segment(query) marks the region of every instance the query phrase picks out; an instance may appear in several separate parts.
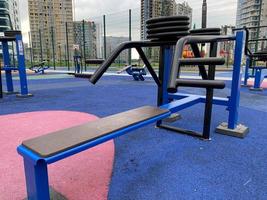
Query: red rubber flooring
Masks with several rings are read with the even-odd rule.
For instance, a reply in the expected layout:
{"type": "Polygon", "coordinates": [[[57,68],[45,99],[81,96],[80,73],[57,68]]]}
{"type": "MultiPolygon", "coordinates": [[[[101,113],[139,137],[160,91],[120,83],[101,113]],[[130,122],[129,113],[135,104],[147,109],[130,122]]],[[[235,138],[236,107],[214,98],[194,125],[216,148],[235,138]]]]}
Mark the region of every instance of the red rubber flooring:
{"type": "MultiPolygon", "coordinates": [[[[76,112],[56,111],[47,111],[43,112],[35,112],[0,116],[0,133],[1,137],[0,156],[0,169],[1,173],[0,180],[0,200],[20,200],[26,198],[26,190],[22,157],[18,155],[16,148],[23,140],[70,127],[88,122],[97,119],[95,116],[83,113],[76,112]]],[[[79,200],[100,200],[107,199],[109,185],[112,171],[114,156],[114,146],[113,141],[111,141],[58,162],[49,166],[49,177],[50,185],[68,199],[79,200]]]]}
{"type": "MultiPolygon", "coordinates": [[[[267,89],[267,81],[263,81],[261,85],[262,88],[267,89]]],[[[248,81],[248,85],[251,86],[255,85],[254,84],[254,81],[248,81]]]]}

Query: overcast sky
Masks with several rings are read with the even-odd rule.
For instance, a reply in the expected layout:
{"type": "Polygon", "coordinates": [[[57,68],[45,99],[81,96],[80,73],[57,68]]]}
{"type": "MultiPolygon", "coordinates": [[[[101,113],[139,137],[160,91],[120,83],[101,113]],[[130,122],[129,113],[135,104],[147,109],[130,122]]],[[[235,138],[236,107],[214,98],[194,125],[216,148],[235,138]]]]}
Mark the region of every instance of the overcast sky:
{"type": "MultiPolygon", "coordinates": [[[[75,16],[76,20],[89,19],[96,16],[100,16],[106,14],[114,13],[130,9],[140,9],[140,0],[75,0],[75,16]]],[[[211,27],[223,25],[235,25],[236,11],[237,0],[207,0],[208,6],[208,26],[211,27]]],[[[21,18],[22,30],[25,35],[29,31],[28,8],[27,0],[19,0],[20,6],[20,14],[21,18]]],[[[198,27],[200,26],[201,18],[201,8],[202,0],[186,0],[193,9],[193,22],[198,27]]],[[[176,0],[176,2],[182,2],[185,0],[176,0]]]]}

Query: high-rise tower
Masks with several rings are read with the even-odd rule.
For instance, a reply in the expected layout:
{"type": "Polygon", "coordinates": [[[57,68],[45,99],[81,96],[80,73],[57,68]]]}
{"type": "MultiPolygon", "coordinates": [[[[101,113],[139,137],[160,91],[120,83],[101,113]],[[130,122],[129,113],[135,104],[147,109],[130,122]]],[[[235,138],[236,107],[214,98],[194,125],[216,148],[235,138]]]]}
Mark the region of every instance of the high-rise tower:
{"type": "Polygon", "coordinates": [[[202,9],[202,28],[206,28],[207,26],[207,4],[206,0],[203,0],[202,9]]]}
{"type": "Polygon", "coordinates": [[[12,29],[16,29],[18,30],[20,29],[19,10],[18,0],[0,0],[0,32],[4,32],[4,31],[12,29]]]}
{"type": "Polygon", "coordinates": [[[73,17],[72,0],[28,0],[29,12],[30,26],[32,42],[33,56],[34,60],[50,60],[53,55],[53,46],[56,55],[56,59],[58,59],[62,56],[66,57],[68,55],[70,59],[73,46],[73,39],[74,41],[73,32],[73,17]]]}
{"type": "Polygon", "coordinates": [[[153,17],[168,16],[174,15],[175,13],[175,4],[176,6],[175,0],[141,0],[141,39],[146,39],[146,31],[145,22],[149,19],[153,17]]]}

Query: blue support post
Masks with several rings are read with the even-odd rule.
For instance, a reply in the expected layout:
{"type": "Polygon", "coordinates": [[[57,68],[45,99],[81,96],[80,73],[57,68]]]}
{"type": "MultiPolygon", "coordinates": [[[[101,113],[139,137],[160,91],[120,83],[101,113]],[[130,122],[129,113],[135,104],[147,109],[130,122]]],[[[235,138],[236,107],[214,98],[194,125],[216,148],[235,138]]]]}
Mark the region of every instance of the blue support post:
{"type": "Polygon", "coordinates": [[[248,84],[248,80],[250,77],[249,71],[250,63],[251,62],[249,57],[247,57],[246,62],[245,72],[244,77],[244,84],[242,85],[247,86],[248,84]]]}
{"type": "Polygon", "coordinates": [[[239,116],[240,97],[241,81],[242,77],[241,68],[242,59],[244,44],[245,34],[243,31],[239,31],[236,33],[235,52],[233,70],[232,81],[231,90],[231,94],[229,98],[229,102],[228,106],[229,114],[228,123],[223,123],[219,125],[216,129],[216,132],[222,134],[235,137],[244,138],[248,133],[249,132],[249,128],[241,124],[238,124],[239,116]]]}
{"type": "Polygon", "coordinates": [[[167,91],[169,78],[170,78],[170,72],[172,63],[173,55],[173,51],[171,47],[169,46],[163,49],[164,52],[163,53],[164,58],[163,59],[164,66],[160,66],[164,68],[163,71],[162,89],[162,105],[170,103],[169,102],[169,96],[167,91]]]}
{"type": "Polygon", "coordinates": [[[16,47],[18,62],[18,68],[20,80],[20,83],[21,93],[17,96],[24,97],[32,96],[32,95],[28,93],[27,77],[26,72],[25,60],[23,44],[22,37],[22,35],[16,35],[16,47]]]}
{"type": "Polygon", "coordinates": [[[239,109],[240,98],[241,80],[242,76],[241,67],[243,52],[245,35],[243,31],[238,31],[236,35],[235,51],[234,58],[233,73],[232,78],[231,95],[229,101],[229,113],[228,128],[231,129],[235,129],[237,125],[238,121],[239,109]]]}
{"type": "Polygon", "coordinates": [[[10,94],[14,93],[14,90],[12,76],[12,70],[8,70],[9,67],[11,67],[10,64],[10,57],[9,52],[8,41],[2,41],[2,45],[3,57],[5,72],[6,80],[7,89],[7,93],[10,94]]]}
{"type": "Polygon", "coordinates": [[[49,189],[48,174],[47,165],[45,161],[46,160],[38,160],[35,164],[32,160],[25,158],[24,159],[24,166],[26,182],[27,190],[28,200],[50,200],[49,189]]]}
{"type": "Polygon", "coordinates": [[[255,76],[254,85],[251,89],[250,87],[250,90],[258,91],[262,91],[263,89],[261,88],[262,78],[262,68],[260,67],[255,67],[255,76]]]}
{"type": "MultiPolygon", "coordinates": [[[[170,72],[171,68],[173,55],[172,56],[173,51],[171,47],[169,46],[164,46],[160,48],[160,53],[159,72],[159,80],[160,80],[162,84],[158,89],[158,98],[157,102],[158,106],[161,106],[169,103],[169,96],[167,91],[168,85],[168,81],[170,76],[170,72]]],[[[157,122],[157,126],[161,126],[162,122],[162,120],[161,120],[157,122]]],[[[169,118],[174,118],[174,115],[173,115],[169,118]]]]}

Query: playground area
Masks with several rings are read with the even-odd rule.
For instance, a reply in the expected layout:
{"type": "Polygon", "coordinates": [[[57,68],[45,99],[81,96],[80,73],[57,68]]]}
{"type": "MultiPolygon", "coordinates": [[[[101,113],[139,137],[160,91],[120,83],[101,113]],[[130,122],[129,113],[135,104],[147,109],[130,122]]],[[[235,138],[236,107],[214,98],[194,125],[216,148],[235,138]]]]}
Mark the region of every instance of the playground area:
{"type": "MultiPolygon", "coordinates": [[[[266,135],[267,106],[267,91],[251,93],[247,88],[241,88],[240,122],[247,125],[251,130],[245,140],[218,134],[214,132],[216,126],[227,119],[227,112],[224,107],[214,106],[211,129],[211,141],[204,141],[188,136],[178,134],[162,129],[155,129],[155,125],[152,124],[123,136],[49,166],[49,176],[50,184],[59,199],[170,199],[265,199],[267,194],[266,135]]],[[[4,200],[17,199],[24,199],[26,195],[26,190],[23,166],[23,159],[16,153],[16,148],[22,141],[37,135],[44,134],[85,123],[94,120],[98,117],[103,117],[145,105],[155,106],[155,100],[157,96],[157,87],[152,79],[148,77],[142,82],[133,81],[131,76],[115,75],[104,76],[98,84],[94,86],[85,79],[77,79],[62,73],[48,73],[44,75],[28,75],[28,82],[33,98],[21,99],[11,95],[0,100],[1,106],[1,162],[0,166],[2,174],[0,180],[1,184],[0,199],[4,200]]],[[[201,131],[203,105],[197,105],[181,112],[182,120],[175,122],[178,126],[201,131]]],[[[225,96],[230,90],[229,72],[219,72],[216,77],[226,80],[226,89],[215,92],[217,96],[225,96]]],[[[182,88],[180,92],[184,91],[196,94],[204,94],[203,90],[182,88]]],[[[15,76],[14,85],[18,86],[19,82],[15,76]]],[[[197,74],[185,74],[189,76],[194,76],[197,74]]]]}
{"type": "Polygon", "coordinates": [[[172,16],[166,17],[152,18],[146,21],[147,33],[147,40],[121,42],[105,59],[87,59],[83,61],[97,66],[96,70],[86,71],[82,64],[82,57],[78,55],[74,56],[74,71],[68,71],[52,69],[43,62],[29,68],[26,67],[21,31],[5,32],[5,36],[0,37],[3,47],[3,66],[1,70],[5,76],[1,74],[0,123],[1,129],[0,152],[1,168],[0,185],[0,200],[16,199],[43,200],[99,200],[112,199],[117,200],[215,199],[236,199],[249,200],[254,199],[265,200],[267,195],[267,167],[266,162],[267,150],[266,146],[267,94],[266,69],[267,55],[265,50],[253,52],[249,49],[248,31],[246,27],[238,29],[231,35],[221,35],[221,28],[206,28],[190,30],[188,16],[172,16]],[[114,72],[114,63],[124,50],[135,49],[139,56],[139,60],[143,65],[132,65],[130,61],[122,70],[114,72]],[[233,63],[230,69],[223,71],[226,61],[225,57],[218,56],[218,43],[229,42],[233,43],[233,63]],[[154,67],[145,49],[158,47],[158,68],[154,67]],[[16,45],[16,62],[12,63],[9,48],[10,41],[16,45]],[[191,49],[193,57],[185,57],[184,48],[191,49]],[[202,55],[203,46],[207,48],[206,53],[202,55]],[[187,71],[188,67],[195,67],[194,71],[187,71]]]}

